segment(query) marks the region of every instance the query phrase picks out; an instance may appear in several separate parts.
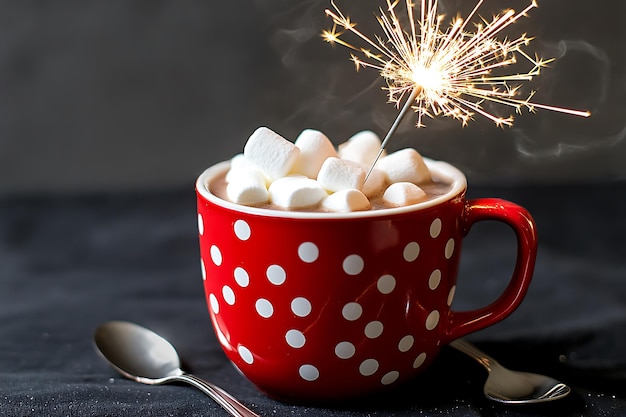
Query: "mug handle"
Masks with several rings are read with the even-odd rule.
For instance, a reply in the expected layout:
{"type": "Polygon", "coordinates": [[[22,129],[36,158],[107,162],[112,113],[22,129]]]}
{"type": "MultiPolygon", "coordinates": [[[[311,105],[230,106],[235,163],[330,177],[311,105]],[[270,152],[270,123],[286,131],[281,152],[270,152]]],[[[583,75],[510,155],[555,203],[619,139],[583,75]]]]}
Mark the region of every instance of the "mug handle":
{"type": "Polygon", "coordinates": [[[473,224],[479,221],[490,220],[502,221],[514,230],[517,241],[517,256],[513,274],[507,286],[498,299],[485,307],[469,311],[450,311],[449,323],[446,335],[446,343],[494,324],[504,319],[516,309],[524,298],[530,284],[533,273],[537,251],[537,239],[535,222],[527,210],[520,206],[505,200],[493,198],[481,198],[467,201],[465,205],[463,231],[464,237],[468,233],[473,224]]]}

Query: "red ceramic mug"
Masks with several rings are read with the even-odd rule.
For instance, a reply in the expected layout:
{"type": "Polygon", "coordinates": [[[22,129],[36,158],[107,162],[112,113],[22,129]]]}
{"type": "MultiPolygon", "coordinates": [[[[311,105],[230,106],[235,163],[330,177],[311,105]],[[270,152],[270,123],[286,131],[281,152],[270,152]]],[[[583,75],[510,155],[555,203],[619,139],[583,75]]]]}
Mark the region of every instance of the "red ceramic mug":
{"type": "Polygon", "coordinates": [[[374,393],[395,386],[416,376],[435,358],[443,344],[503,320],[520,304],[531,281],[537,244],[534,221],[524,208],[500,199],[465,200],[466,179],[460,171],[448,164],[426,159],[434,177],[451,183],[450,191],[430,201],[408,207],[347,213],[327,213],[284,211],[242,206],[220,199],[210,191],[209,184],[229,169],[226,161],[206,170],[196,182],[202,273],[208,309],[216,335],[226,355],[247,378],[269,396],[283,400],[302,402],[342,400],[374,393]],[[473,311],[451,311],[450,306],[454,297],[462,240],[474,223],[482,220],[502,221],[513,228],[517,237],[517,259],[512,278],[501,296],[492,304],[473,311]]]}

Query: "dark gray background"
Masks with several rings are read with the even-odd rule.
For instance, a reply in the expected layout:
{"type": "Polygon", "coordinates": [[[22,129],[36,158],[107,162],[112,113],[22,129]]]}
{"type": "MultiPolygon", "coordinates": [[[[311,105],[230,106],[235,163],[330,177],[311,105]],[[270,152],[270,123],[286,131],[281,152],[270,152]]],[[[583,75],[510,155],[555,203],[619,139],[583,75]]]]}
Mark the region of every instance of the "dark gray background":
{"type": "MultiPolygon", "coordinates": [[[[192,188],[195,177],[206,167],[240,152],[251,131],[264,124],[292,141],[304,127],[322,130],[337,144],[359,130],[372,129],[383,136],[396,114],[396,109],[387,103],[382,81],[374,70],[355,72],[346,49],[325,44],[318,35],[331,24],[324,14],[327,0],[160,1],[0,1],[0,193],[59,192],[63,193],[184,187],[192,188]]],[[[526,32],[537,37],[528,50],[559,59],[530,85],[538,90],[535,101],[593,111],[589,120],[542,111],[518,117],[514,128],[501,129],[480,118],[463,129],[457,121],[440,118],[428,121],[426,129],[414,129],[414,119],[405,122],[389,148],[413,146],[426,156],[451,161],[465,171],[473,183],[587,182],[623,180],[626,176],[626,104],[625,3],[612,0],[583,1],[543,0],[528,18],[516,25],[516,32],[526,32]]],[[[338,3],[366,30],[375,29],[373,13],[383,1],[345,0],[338,3]]],[[[489,1],[481,10],[485,18],[505,7],[522,8],[528,0],[489,1]]],[[[475,2],[442,0],[442,10],[450,15],[465,11],[475,2]]]]}

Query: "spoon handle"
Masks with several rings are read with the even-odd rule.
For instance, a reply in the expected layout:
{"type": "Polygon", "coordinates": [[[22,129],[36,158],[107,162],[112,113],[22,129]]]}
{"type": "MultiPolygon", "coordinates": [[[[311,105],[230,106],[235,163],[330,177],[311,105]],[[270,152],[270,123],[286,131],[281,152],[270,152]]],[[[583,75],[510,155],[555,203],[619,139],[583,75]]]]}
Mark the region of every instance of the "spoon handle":
{"type": "Polygon", "coordinates": [[[468,355],[473,358],[477,361],[487,369],[487,371],[491,371],[492,366],[498,362],[472,344],[463,339],[457,339],[449,343],[450,346],[468,355]]]}
{"type": "Polygon", "coordinates": [[[233,416],[240,417],[261,417],[249,409],[232,396],[222,389],[191,374],[185,373],[174,378],[178,381],[185,382],[197,388],[209,396],[233,416]]]}

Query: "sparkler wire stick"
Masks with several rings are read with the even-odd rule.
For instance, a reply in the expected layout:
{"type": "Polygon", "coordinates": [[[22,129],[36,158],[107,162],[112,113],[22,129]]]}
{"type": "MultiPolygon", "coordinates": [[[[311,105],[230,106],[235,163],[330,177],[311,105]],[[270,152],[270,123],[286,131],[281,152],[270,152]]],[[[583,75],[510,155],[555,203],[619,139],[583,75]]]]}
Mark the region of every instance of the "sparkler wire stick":
{"type": "Polygon", "coordinates": [[[415,87],[387,133],[382,143],[379,151],[375,159],[371,165],[369,169],[365,178],[366,182],[374,168],[374,167],[380,158],[385,149],[387,144],[399,126],[401,122],[404,118],[411,108],[413,104],[421,92],[421,87],[415,87]]]}

